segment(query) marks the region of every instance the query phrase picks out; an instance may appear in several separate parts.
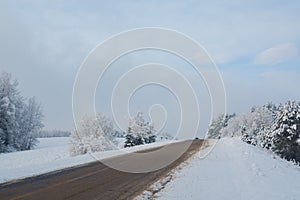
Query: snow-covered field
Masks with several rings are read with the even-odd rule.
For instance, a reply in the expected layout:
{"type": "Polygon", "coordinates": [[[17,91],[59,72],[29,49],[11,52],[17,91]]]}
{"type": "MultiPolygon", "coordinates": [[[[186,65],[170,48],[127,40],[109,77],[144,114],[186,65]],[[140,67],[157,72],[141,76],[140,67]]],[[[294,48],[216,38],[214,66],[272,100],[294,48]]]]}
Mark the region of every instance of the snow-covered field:
{"type": "MultiPolygon", "coordinates": [[[[138,146],[130,148],[95,153],[92,155],[88,154],[72,157],[70,156],[69,151],[69,137],[55,137],[53,138],[40,138],[37,147],[33,150],[18,152],[8,153],[4,154],[0,154],[0,183],[16,179],[27,177],[44,173],[90,162],[95,161],[95,157],[101,159],[123,154],[134,151],[163,145],[171,142],[172,141],[167,141],[138,146]]],[[[118,139],[119,147],[123,146],[124,142],[123,138],[118,139]]]]}
{"type": "Polygon", "coordinates": [[[161,200],[183,199],[187,200],[191,199],[196,200],[200,199],[219,200],[231,199],[272,200],[293,200],[300,199],[300,167],[274,156],[270,153],[256,147],[247,144],[236,138],[226,138],[220,140],[209,154],[205,157],[206,152],[204,151],[198,153],[191,159],[182,165],[170,176],[166,177],[166,180],[161,180],[153,185],[149,190],[144,192],[138,199],[150,198],[154,191],[160,191],[153,196],[161,200]],[[162,183],[169,182],[164,187],[162,183]]]}

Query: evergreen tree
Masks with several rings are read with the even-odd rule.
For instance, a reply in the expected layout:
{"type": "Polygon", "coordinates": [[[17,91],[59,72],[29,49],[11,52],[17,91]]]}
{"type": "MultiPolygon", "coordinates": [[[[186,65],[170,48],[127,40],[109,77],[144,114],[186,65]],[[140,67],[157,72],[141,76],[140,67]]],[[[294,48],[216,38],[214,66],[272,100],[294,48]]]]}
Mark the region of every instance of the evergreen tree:
{"type": "Polygon", "coordinates": [[[146,137],[144,139],[146,144],[153,143],[156,141],[156,137],[154,129],[154,126],[148,122],[146,124],[146,137]]]}
{"type": "Polygon", "coordinates": [[[125,135],[125,139],[126,138],[124,147],[127,148],[125,147],[130,147],[135,146],[135,137],[133,136],[131,127],[128,127],[127,131],[125,135]]]}
{"type": "Polygon", "coordinates": [[[299,142],[300,138],[300,107],[299,103],[288,101],[281,109],[278,114],[277,122],[273,125],[273,129],[271,134],[272,142],[272,150],[276,153],[282,157],[288,160],[293,160],[300,163],[300,146],[299,142]]]}
{"type": "Polygon", "coordinates": [[[155,142],[156,138],[156,137],[153,125],[148,122],[145,122],[144,117],[143,119],[143,114],[142,112],[138,112],[136,116],[134,118],[130,119],[129,120],[129,125],[126,132],[125,137],[126,139],[124,147],[129,147],[137,145],[148,144],[146,143],[151,143],[155,142]]]}

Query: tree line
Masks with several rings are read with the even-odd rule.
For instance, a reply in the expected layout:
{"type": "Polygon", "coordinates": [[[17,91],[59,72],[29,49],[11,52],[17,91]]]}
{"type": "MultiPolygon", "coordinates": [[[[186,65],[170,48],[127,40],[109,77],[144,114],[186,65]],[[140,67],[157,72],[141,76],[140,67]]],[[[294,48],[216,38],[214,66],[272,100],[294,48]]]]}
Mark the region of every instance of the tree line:
{"type": "Polygon", "coordinates": [[[277,105],[270,103],[265,105],[253,107],[249,112],[239,115],[232,114],[234,115],[223,114],[213,120],[208,130],[207,137],[210,138],[233,137],[240,137],[244,142],[270,150],[277,154],[281,157],[290,161],[293,161],[300,164],[300,102],[292,101],[287,101],[286,103],[277,105]]]}

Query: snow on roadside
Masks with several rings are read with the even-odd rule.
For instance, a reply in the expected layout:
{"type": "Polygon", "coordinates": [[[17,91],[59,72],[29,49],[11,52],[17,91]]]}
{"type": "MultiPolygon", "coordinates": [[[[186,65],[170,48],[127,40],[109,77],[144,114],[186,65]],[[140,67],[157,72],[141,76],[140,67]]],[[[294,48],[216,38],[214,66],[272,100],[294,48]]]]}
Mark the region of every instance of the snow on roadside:
{"type": "Polygon", "coordinates": [[[219,141],[208,155],[205,157],[206,152],[201,151],[175,171],[172,175],[172,180],[162,187],[159,182],[151,187],[161,187],[158,192],[151,196],[149,191],[145,192],[146,198],[151,199],[155,198],[160,200],[169,199],[183,199],[187,200],[192,199],[209,199],[213,200],[236,199],[247,199],[251,200],[270,199],[282,200],[291,199],[299,199],[300,193],[300,167],[281,159],[266,151],[247,144],[236,138],[224,138],[219,141]]]}
{"type": "MultiPolygon", "coordinates": [[[[161,192],[167,185],[170,181],[171,182],[176,175],[178,173],[184,168],[188,165],[195,155],[193,157],[182,163],[177,167],[174,169],[173,169],[164,177],[160,179],[154,183],[146,190],[136,197],[135,196],[135,200],[154,199],[156,196],[157,198],[157,193],[161,192]]],[[[197,154],[197,157],[201,159],[205,158],[212,150],[216,144],[217,140],[210,139],[205,141],[197,154]]]]}
{"type": "MultiPolygon", "coordinates": [[[[0,183],[17,179],[28,177],[53,171],[86,163],[95,161],[95,157],[102,159],[115,156],[124,154],[135,151],[159,146],[164,145],[171,142],[177,142],[175,141],[168,141],[136,146],[131,148],[93,153],[92,155],[88,154],[72,157],[70,156],[69,151],[69,138],[60,137],[62,138],[40,138],[39,141],[40,141],[36,149],[27,151],[16,152],[3,154],[0,154],[0,183]]],[[[120,143],[124,142],[120,138],[120,143]]]]}

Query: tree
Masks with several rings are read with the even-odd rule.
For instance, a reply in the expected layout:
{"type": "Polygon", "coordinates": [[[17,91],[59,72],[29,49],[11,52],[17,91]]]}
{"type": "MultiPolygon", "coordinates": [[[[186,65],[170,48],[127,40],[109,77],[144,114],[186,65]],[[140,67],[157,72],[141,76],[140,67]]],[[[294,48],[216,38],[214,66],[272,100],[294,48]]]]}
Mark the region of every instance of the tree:
{"type": "Polygon", "coordinates": [[[16,123],[15,118],[15,105],[17,100],[21,99],[21,98],[17,90],[18,83],[16,80],[12,80],[12,79],[11,75],[5,72],[1,73],[0,82],[0,135],[0,146],[0,152],[6,152],[11,150],[10,147],[11,141],[14,133],[15,123],[16,123]]]}
{"type": "Polygon", "coordinates": [[[278,117],[276,121],[273,126],[273,129],[271,133],[270,137],[272,141],[272,150],[279,155],[284,158],[288,160],[293,160],[300,163],[300,146],[299,142],[300,138],[300,104],[295,102],[288,101],[285,105],[281,107],[281,109],[278,114],[278,117]]]}
{"type": "Polygon", "coordinates": [[[113,125],[110,119],[99,113],[96,117],[84,117],[78,125],[71,135],[71,150],[70,148],[71,155],[77,155],[89,153],[94,152],[110,150],[114,149],[116,142],[113,136],[115,132],[113,125]]]}
{"type": "Polygon", "coordinates": [[[213,130],[211,134],[219,130],[221,137],[240,137],[244,141],[250,144],[262,147],[270,150],[284,158],[290,160],[300,163],[300,102],[288,101],[287,103],[281,104],[277,107],[272,103],[259,107],[253,107],[250,112],[240,115],[230,119],[227,126],[222,127],[222,117],[217,118],[211,125],[209,130],[213,130]]]}
{"type": "Polygon", "coordinates": [[[42,119],[43,117],[41,105],[37,102],[35,98],[34,97],[29,99],[27,104],[23,104],[20,114],[16,116],[17,121],[18,123],[15,131],[16,131],[14,140],[13,144],[16,149],[23,150],[28,150],[32,147],[37,143],[36,136],[43,126],[42,119]]]}
{"type": "Polygon", "coordinates": [[[30,98],[27,102],[24,96],[23,98],[18,90],[18,84],[17,80],[13,80],[11,75],[5,72],[3,72],[0,77],[0,152],[7,152],[19,150],[26,150],[30,149],[35,145],[36,141],[34,134],[39,131],[43,127],[42,120],[43,116],[40,104],[38,104],[34,98],[30,98]]]}
{"type": "Polygon", "coordinates": [[[208,129],[208,131],[206,137],[209,138],[215,138],[215,139],[220,137],[221,133],[220,131],[228,125],[228,121],[236,116],[235,114],[227,115],[229,114],[222,114],[217,117],[218,118],[213,119],[213,120],[208,129]]]}
{"type": "Polygon", "coordinates": [[[272,137],[270,133],[273,131],[271,129],[276,120],[279,109],[281,105],[278,107],[274,104],[271,102],[270,102],[263,106],[264,111],[266,111],[268,118],[266,119],[269,119],[267,124],[263,124],[259,132],[257,133],[256,138],[258,145],[263,148],[270,149],[271,147],[272,137]]]}
{"type": "Polygon", "coordinates": [[[142,112],[138,112],[136,116],[134,118],[130,119],[129,120],[129,125],[125,134],[125,137],[126,139],[124,147],[131,147],[137,145],[146,144],[155,142],[156,138],[154,127],[153,125],[148,122],[145,122],[144,117],[143,119],[143,114],[142,112]]]}
{"type": "Polygon", "coordinates": [[[225,136],[229,136],[233,137],[236,136],[241,137],[242,140],[250,144],[257,145],[261,145],[263,136],[265,135],[265,131],[269,129],[272,125],[275,119],[274,113],[270,111],[268,107],[264,106],[260,107],[253,107],[250,112],[241,115],[231,119],[228,122],[228,126],[224,128],[220,131],[223,138],[225,136]]]}
{"type": "Polygon", "coordinates": [[[136,145],[135,137],[133,135],[131,127],[128,127],[127,132],[125,135],[125,143],[124,147],[131,147],[136,145]]]}

